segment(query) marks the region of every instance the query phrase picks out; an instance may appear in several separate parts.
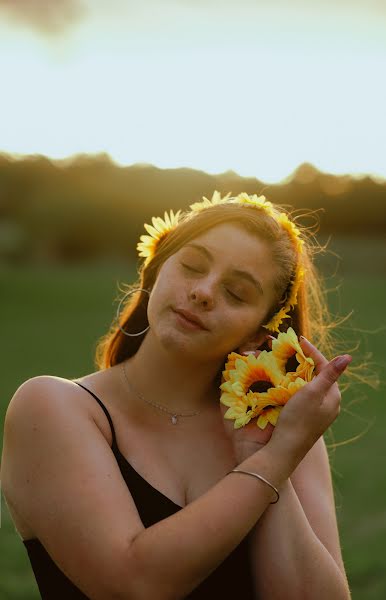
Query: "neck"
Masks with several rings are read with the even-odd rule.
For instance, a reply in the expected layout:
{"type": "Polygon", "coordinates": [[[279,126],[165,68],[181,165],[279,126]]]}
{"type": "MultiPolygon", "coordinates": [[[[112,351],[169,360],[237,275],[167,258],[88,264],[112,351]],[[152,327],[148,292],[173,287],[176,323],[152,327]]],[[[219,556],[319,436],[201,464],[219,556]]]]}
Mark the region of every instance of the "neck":
{"type": "MultiPolygon", "coordinates": [[[[216,376],[224,361],[219,361],[215,364],[197,360],[182,354],[170,353],[160,346],[149,332],[135,355],[127,360],[124,365],[128,380],[136,392],[140,393],[146,400],[159,404],[171,412],[178,414],[197,412],[205,412],[219,401],[220,391],[216,382],[216,376]]],[[[183,419],[189,421],[195,418],[183,419]]],[[[147,403],[143,403],[150,408],[147,403]]]]}

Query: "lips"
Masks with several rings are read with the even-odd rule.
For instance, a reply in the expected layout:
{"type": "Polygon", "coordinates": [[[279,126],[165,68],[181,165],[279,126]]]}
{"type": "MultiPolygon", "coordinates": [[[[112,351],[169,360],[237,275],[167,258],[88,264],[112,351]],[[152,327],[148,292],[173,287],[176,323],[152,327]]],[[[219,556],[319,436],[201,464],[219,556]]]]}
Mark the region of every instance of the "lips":
{"type": "Polygon", "coordinates": [[[176,313],[181,315],[189,322],[201,327],[202,329],[207,330],[207,328],[199,317],[190,312],[183,309],[173,309],[176,313]]]}

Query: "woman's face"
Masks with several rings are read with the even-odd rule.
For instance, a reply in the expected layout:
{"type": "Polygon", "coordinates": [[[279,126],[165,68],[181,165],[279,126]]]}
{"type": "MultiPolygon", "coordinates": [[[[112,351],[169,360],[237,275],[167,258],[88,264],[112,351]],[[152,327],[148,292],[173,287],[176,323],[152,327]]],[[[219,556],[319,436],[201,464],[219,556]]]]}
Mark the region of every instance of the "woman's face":
{"type": "Polygon", "coordinates": [[[166,349],[195,356],[200,360],[223,360],[227,354],[256,337],[274,300],[274,283],[276,271],[267,243],[236,225],[227,223],[218,225],[190,241],[165,261],[160,269],[149,300],[148,317],[151,331],[166,349]],[[185,311],[187,317],[200,319],[202,326],[187,321],[180,311],[185,311]]]}

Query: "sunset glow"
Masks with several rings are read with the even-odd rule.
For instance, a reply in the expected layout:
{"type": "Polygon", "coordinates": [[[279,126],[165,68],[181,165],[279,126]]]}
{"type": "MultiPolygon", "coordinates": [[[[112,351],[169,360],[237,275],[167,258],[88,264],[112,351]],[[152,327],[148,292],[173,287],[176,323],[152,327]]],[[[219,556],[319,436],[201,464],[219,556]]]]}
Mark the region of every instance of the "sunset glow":
{"type": "Polygon", "coordinates": [[[189,2],[184,6],[171,2],[130,3],[116,0],[108,3],[91,1],[79,18],[55,32],[39,28],[39,21],[27,22],[1,8],[0,15],[0,151],[22,154],[39,153],[55,158],[62,158],[80,152],[108,152],[119,164],[150,163],[163,168],[191,167],[215,174],[231,169],[245,176],[255,176],[267,182],[278,181],[286,177],[302,162],[311,162],[319,169],[333,173],[371,174],[386,177],[386,77],[386,11],[373,1],[359,8],[354,2],[342,1],[337,9],[332,3],[314,3],[311,10],[305,2],[280,2],[273,8],[264,8],[247,0],[237,3],[189,2]]]}

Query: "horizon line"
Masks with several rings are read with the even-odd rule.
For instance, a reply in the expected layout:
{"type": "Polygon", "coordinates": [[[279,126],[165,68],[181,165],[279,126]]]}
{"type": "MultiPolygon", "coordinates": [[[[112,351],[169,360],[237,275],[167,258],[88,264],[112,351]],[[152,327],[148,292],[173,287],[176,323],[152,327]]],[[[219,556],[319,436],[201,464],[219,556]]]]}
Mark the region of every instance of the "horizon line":
{"type": "MultiPolygon", "coordinates": [[[[105,151],[93,152],[77,152],[60,158],[50,156],[41,152],[27,153],[11,152],[0,149],[0,157],[7,157],[13,160],[20,161],[31,158],[43,158],[55,163],[66,163],[70,165],[80,159],[85,158],[95,159],[102,156],[106,161],[111,163],[118,168],[141,167],[143,168],[150,167],[163,171],[178,170],[188,170],[203,173],[210,176],[233,175],[242,179],[249,179],[254,178],[261,183],[265,183],[264,179],[260,179],[257,175],[242,175],[233,169],[230,168],[220,172],[213,172],[187,165],[183,166],[178,166],[160,167],[153,163],[140,161],[132,163],[123,163],[115,159],[110,153],[105,151]]],[[[277,185],[287,183],[296,177],[301,169],[304,171],[304,175],[315,175],[319,174],[339,178],[363,179],[368,178],[377,181],[386,182],[386,175],[382,175],[374,172],[364,172],[334,173],[322,170],[310,162],[304,161],[296,166],[289,174],[282,178],[268,183],[271,185],[277,185]]]]}

